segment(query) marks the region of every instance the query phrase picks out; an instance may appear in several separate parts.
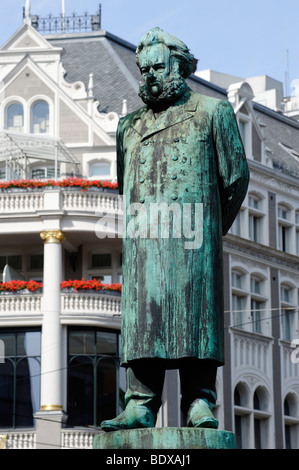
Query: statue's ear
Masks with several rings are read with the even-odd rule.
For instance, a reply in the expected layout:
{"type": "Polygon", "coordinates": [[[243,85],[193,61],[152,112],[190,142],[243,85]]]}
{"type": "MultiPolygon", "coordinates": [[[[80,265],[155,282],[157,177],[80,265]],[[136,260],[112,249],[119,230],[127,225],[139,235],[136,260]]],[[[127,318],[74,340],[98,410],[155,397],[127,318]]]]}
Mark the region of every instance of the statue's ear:
{"type": "Polygon", "coordinates": [[[182,72],[180,68],[180,62],[178,58],[173,54],[171,54],[170,57],[170,67],[172,72],[176,74],[179,73],[181,76],[182,74],[182,72]]]}

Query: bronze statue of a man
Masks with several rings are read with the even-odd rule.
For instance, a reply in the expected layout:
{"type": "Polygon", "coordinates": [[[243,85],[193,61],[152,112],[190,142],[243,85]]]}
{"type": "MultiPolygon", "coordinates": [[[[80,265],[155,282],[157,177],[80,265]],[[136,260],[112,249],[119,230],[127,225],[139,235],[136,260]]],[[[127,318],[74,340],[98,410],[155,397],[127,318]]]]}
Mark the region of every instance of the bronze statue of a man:
{"type": "Polygon", "coordinates": [[[195,59],[184,43],[158,28],[154,28],[143,37],[136,51],[137,61],[142,77],[139,94],[145,103],[144,107],[120,119],[117,135],[117,155],[119,191],[124,197],[124,210],[126,214],[126,235],[123,240],[122,343],[121,358],[122,365],[127,368],[127,390],[125,396],[125,410],[115,418],[101,423],[102,429],[109,431],[154,426],[159,408],[166,369],[179,369],[182,395],[181,407],[186,416],[188,426],[218,428],[218,423],[212,412],[216,399],[215,379],[218,367],[224,364],[223,316],[222,236],[226,234],[235,219],[247,191],[249,179],[248,167],[233,110],[229,102],[194,93],[184,81],[194,70],[195,59]]]}

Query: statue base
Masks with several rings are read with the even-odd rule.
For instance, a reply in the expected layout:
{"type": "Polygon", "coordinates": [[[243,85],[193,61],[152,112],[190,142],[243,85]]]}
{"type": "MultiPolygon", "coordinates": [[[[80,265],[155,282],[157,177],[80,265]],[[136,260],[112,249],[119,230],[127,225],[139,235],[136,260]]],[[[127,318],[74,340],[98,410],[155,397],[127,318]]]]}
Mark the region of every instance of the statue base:
{"type": "Polygon", "coordinates": [[[182,428],[171,427],[167,428],[147,428],[115,431],[106,433],[104,432],[95,436],[93,447],[95,449],[180,449],[184,450],[195,449],[236,449],[235,435],[231,432],[222,430],[203,428],[182,427],[182,428]]]}

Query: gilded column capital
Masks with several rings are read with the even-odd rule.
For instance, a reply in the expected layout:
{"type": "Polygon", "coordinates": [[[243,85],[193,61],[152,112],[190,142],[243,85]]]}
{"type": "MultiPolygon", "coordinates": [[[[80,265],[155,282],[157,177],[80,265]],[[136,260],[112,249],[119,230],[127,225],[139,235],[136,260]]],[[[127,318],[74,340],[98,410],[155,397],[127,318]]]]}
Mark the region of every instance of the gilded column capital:
{"type": "Polygon", "coordinates": [[[59,230],[46,230],[48,231],[43,231],[40,233],[40,237],[43,239],[45,244],[48,243],[62,243],[66,238],[63,232],[59,230]]]}

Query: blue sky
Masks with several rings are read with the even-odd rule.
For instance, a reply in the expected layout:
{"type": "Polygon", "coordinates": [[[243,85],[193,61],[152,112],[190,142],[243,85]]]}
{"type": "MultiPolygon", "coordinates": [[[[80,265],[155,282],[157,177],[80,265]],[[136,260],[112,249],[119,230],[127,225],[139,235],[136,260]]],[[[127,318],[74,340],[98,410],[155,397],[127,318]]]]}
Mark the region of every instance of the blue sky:
{"type": "MultiPolygon", "coordinates": [[[[152,27],[159,26],[166,31],[177,36],[185,42],[199,61],[198,70],[211,69],[244,78],[259,75],[268,75],[285,83],[287,70],[289,77],[289,84],[295,79],[299,79],[299,43],[298,34],[299,0],[149,0],[65,0],[66,15],[75,11],[81,15],[85,10],[89,13],[96,13],[100,2],[102,6],[102,29],[110,32],[135,45],[146,31],[152,27]]],[[[22,25],[22,9],[27,0],[0,0],[0,44],[2,45],[22,25]]],[[[51,13],[56,16],[62,12],[62,0],[31,0],[31,12],[42,17],[51,13]]]]}

